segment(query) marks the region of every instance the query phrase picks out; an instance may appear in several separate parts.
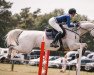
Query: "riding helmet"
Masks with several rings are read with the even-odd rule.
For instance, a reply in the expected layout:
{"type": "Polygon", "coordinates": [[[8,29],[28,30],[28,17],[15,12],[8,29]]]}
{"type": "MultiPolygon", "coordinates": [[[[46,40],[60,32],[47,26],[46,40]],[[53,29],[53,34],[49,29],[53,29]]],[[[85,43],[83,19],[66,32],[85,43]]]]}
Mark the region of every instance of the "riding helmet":
{"type": "Polygon", "coordinates": [[[69,9],[68,13],[71,14],[76,14],[76,9],[74,8],[70,8],[72,9],[69,9]]]}

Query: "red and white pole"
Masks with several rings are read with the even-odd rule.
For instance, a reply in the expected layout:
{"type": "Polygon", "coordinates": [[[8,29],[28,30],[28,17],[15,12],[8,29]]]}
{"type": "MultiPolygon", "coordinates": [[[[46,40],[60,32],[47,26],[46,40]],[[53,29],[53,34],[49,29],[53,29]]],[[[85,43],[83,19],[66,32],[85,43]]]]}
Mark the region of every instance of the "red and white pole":
{"type": "Polygon", "coordinates": [[[45,46],[44,37],[43,40],[41,43],[41,48],[40,57],[39,68],[38,75],[47,75],[48,67],[48,63],[49,59],[50,51],[48,50],[44,52],[45,46]],[[43,64],[43,59],[44,59],[44,63],[43,64]],[[45,57],[44,54],[45,52],[45,57]],[[44,55],[44,58],[43,57],[44,55]],[[43,66],[43,67],[42,68],[42,66],[43,66]]]}
{"type": "Polygon", "coordinates": [[[43,61],[44,49],[45,46],[44,37],[43,40],[41,43],[41,48],[40,55],[40,59],[39,66],[38,75],[42,75],[42,65],[43,61]]]}
{"type": "Polygon", "coordinates": [[[46,62],[44,64],[45,74],[43,75],[47,75],[48,68],[48,64],[50,52],[48,49],[45,53],[45,60],[46,62]]]}

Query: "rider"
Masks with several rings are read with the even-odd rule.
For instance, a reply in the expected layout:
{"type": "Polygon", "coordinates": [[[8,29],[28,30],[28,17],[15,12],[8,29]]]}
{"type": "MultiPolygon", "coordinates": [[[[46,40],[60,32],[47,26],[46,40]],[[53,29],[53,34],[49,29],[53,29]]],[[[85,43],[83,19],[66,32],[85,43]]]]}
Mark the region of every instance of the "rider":
{"type": "Polygon", "coordinates": [[[61,27],[60,28],[60,24],[65,23],[66,23],[66,24],[70,29],[70,27],[74,27],[75,25],[70,23],[71,18],[75,16],[76,12],[76,9],[75,8],[71,8],[70,10],[69,8],[68,14],[55,17],[53,17],[49,19],[49,23],[54,29],[58,31],[58,33],[56,35],[54,40],[53,41],[50,45],[52,47],[59,47],[57,44],[57,42],[60,38],[61,40],[61,34],[63,34],[63,31],[61,27]]]}

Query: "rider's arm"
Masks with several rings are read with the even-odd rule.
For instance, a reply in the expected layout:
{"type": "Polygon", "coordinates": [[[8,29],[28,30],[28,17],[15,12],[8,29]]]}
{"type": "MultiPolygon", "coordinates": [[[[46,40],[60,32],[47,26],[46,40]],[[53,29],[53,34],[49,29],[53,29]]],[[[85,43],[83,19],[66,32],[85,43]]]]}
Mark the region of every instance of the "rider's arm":
{"type": "Polygon", "coordinates": [[[66,24],[67,24],[68,27],[74,27],[74,25],[70,24],[70,16],[66,16],[67,20],[66,24]]]}

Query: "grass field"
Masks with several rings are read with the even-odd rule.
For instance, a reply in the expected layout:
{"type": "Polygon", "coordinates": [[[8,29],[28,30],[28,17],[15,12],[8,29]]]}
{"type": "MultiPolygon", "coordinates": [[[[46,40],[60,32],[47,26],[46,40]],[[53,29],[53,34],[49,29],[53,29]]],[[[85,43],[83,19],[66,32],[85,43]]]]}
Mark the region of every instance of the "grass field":
{"type": "MultiPolygon", "coordinates": [[[[14,67],[14,71],[11,71],[11,64],[0,64],[0,75],[38,75],[38,67],[34,66],[24,65],[15,65],[14,67]]],[[[48,68],[48,75],[76,75],[76,72],[75,71],[71,71],[67,70],[66,73],[62,73],[61,74],[60,69],[50,68],[48,68]]],[[[94,75],[94,72],[82,72],[81,70],[81,75],[94,75]]]]}

